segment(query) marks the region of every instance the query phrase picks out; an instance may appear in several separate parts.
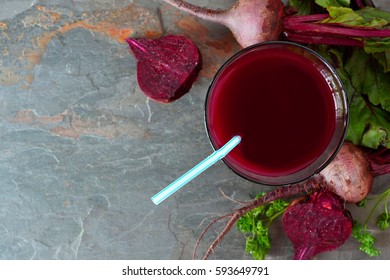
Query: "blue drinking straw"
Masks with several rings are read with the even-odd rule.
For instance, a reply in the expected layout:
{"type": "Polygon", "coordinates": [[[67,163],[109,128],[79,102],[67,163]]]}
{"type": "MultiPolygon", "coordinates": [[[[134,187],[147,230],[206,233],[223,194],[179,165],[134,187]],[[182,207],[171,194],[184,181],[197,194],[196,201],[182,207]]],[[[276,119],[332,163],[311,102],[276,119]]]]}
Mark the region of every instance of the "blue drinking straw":
{"type": "Polygon", "coordinates": [[[188,171],[169,185],[155,195],[151,198],[154,204],[158,205],[159,204],[190,181],[200,174],[208,168],[224,157],[235,147],[239,144],[241,140],[241,136],[234,136],[231,140],[227,142],[224,146],[214,152],[197,165],[188,171]]]}

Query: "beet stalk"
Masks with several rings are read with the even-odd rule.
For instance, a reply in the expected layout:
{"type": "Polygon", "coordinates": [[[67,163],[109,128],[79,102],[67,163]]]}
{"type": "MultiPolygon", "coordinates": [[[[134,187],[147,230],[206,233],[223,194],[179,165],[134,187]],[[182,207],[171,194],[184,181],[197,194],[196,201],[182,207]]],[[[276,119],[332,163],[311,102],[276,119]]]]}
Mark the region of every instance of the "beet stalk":
{"type": "Polygon", "coordinates": [[[284,18],[282,30],[283,30],[282,36],[287,40],[299,43],[312,44],[344,45],[349,46],[356,46],[360,47],[364,46],[364,39],[373,38],[386,38],[390,37],[390,29],[371,29],[365,28],[340,26],[333,24],[325,24],[320,22],[329,16],[326,14],[316,14],[318,15],[288,16],[284,18]]]}
{"type": "Polygon", "coordinates": [[[360,8],[362,8],[366,6],[368,6],[375,7],[374,2],[373,4],[372,0],[354,0],[355,5],[360,8]]]}
{"type": "Polygon", "coordinates": [[[371,174],[374,176],[379,176],[384,175],[390,173],[390,149],[388,149],[384,147],[380,147],[380,148],[376,150],[374,149],[366,149],[364,150],[365,156],[367,159],[369,163],[371,170],[371,174]]]}
{"type": "MultiPolygon", "coordinates": [[[[358,23],[352,24],[349,22],[338,22],[338,20],[329,22],[324,19],[330,19],[332,16],[331,8],[329,8],[329,14],[319,14],[303,15],[299,16],[295,15],[288,15],[284,17],[282,28],[282,37],[287,40],[293,41],[298,43],[315,44],[341,45],[363,47],[367,39],[377,39],[390,37],[390,30],[386,27],[381,27],[375,25],[370,26],[369,20],[363,24],[359,25],[358,23]]],[[[342,9],[350,16],[349,20],[364,18],[364,13],[375,14],[379,17],[383,16],[384,11],[376,10],[375,6],[371,0],[352,0],[350,6],[359,9],[357,12],[351,9],[347,12],[348,8],[339,8],[332,7],[338,10],[333,16],[338,15],[342,9]]],[[[388,15],[383,17],[388,17],[388,15]]]]}

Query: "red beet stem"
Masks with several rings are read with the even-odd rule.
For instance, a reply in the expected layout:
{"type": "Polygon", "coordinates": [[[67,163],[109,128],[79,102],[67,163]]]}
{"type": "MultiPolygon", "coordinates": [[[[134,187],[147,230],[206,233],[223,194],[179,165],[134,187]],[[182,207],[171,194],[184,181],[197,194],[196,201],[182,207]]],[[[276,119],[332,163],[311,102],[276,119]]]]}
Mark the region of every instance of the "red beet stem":
{"type": "Polygon", "coordinates": [[[371,168],[371,172],[373,176],[378,176],[388,174],[390,173],[390,149],[384,148],[386,147],[382,147],[376,150],[370,149],[365,150],[366,156],[371,168]]]}
{"type": "Polygon", "coordinates": [[[332,37],[316,36],[306,34],[302,34],[291,32],[287,33],[282,34],[286,40],[304,44],[316,44],[337,45],[363,47],[365,43],[361,40],[352,38],[332,37]]]}
{"type": "Polygon", "coordinates": [[[285,18],[285,21],[294,22],[312,22],[321,21],[329,17],[329,15],[327,14],[311,14],[307,15],[292,15],[285,18]]]}
{"type": "Polygon", "coordinates": [[[285,39],[299,43],[338,45],[364,47],[364,39],[373,38],[390,37],[390,29],[376,29],[353,27],[348,27],[332,24],[319,23],[328,17],[328,14],[313,14],[311,15],[294,15],[285,17],[283,22],[282,35],[285,39]]]}
{"type": "Polygon", "coordinates": [[[373,4],[372,0],[355,0],[353,1],[358,8],[362,8],[366,6],[368,6],[375,7],[374,2],[373,4]]]}
{"type": "Polygon", "coordinates": [[[360,8],[364,7],[365,6],[361,0],[355,0],[356,5],[360,8]]]}
{"type": "Polygon", "coordinates": [[[283,26],[283,30],[288,37],[289,32],[300,33],[310,35],[330,36],[339,37],[369,38],[372,37],[390,37],[390,29],[371,29],[365,28],[347,27],[337,26],[329,24],[318,23],[305,20],[304,17],[306,16],[299,16],[300,18],[293,18],[296,16],[289,16],[284,19],[283,26]]]}

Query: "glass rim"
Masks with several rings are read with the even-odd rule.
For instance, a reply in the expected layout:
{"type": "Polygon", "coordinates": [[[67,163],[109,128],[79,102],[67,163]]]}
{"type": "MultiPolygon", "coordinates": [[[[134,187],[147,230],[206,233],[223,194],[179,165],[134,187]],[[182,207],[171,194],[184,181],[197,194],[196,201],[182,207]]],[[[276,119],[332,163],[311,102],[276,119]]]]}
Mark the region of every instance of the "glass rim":
{"type": "MultiPolygon", "coordinates": [[[[213,87],[223,71],[234,61],[243,55],[253,50],[267,46],[288,46],[293,47],[302,51],[301,55],[304,53],[308,54],[319,62],[319,64],[325,68],[330,75],[334,84],[331,92],[336,114],[335,123],[335,129],[326,147],[319,157],[307,166],[293,173],[280,176],[269,176],[261,174],[257,174],[251,175],[245,174],[236,168],[225,158],[221,160],[235,173],[245,179],[260,184],[274,186],[286,185],[298,183],[308,179],[322,170],[334,159],[344,142],[349,122],[349,118],[348,97],[340,77],[332,65],[323,57],[320,54],[306,46],[292,42],[284,41],[269,41],[255,44],[240,50],[224,62],[219,68],[215,74],[209,85],[206,96],[204,106],[204,123],[209,141],[213,149],[217,150],[218,148],[211,135],[208,119],[208,110],[213,87]],[[342,112],[337,112],[341,109],[342,112]],[[335,100],[337,96],[338,100],[335,100]]],[[[320,75],[325,79],[324,73],[320,75]]]]}

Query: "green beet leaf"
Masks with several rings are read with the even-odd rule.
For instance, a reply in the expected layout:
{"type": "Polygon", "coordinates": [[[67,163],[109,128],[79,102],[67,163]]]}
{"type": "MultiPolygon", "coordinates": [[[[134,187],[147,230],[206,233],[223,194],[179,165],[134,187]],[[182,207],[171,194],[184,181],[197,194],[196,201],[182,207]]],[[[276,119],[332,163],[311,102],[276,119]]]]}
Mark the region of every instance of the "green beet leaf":
{"type": "Polygon", "coordinates": [[[384,72],[390,72],[390,51],[386,51],[384,52],[378,53],[374,53],[373,55],[377,60],[383,67],[384,72]]]}
{"type": "MultiPolygon", "coordinates": [[[[358,30],[366,30],[364,31],[382,29],[382,30],[390,28],[390,12],[367,6],[358,10],[354,10],[348,7],[338,6],[326,6],[329,14],[329,17],[321,21],[320,23],[341,26],[358,30]]],[[[380,38],[373,35],[369,38],[361,39],[364,44],[365,53],[374,54],[373,56],[382,66],[384,72],[390,72],[390,38],[388,37],[380,38]]]]}
{"type": "Polygon", "coordinates": [[[324,8],[327,8],[331,6],[338,7],[348,7],[350,4],[350,0],[315,0],[315,3],[324,8]]]}
{"type": "Polygon", "coordinates": [[[390,148],[389,134],[390,130],[390,113],[382,109],[372,105],[360,94],[355,94],[350,101],[350,121],[347,133],[347,139],[355,144],[364,146],[375,149],[382,145],[390,148]]]}
{"type": "Polygon", "coordinates": [[[387,104],[390,96],[390,73],[385,73],[379,70],[381,67],[371,55],[365,53],[362,49],[356,48],[349,57],[346,55],[344,49],[331,48],[327,47],[320,47],[315,49],[322,54],[326,60],[330,61],[335,67],[343,83],[345,89],[348,95],[350,114],[349,125],[346,138],[353,143],[375,149],[380,146],[384,146],[390,148],[390,118],[389,105],[386,111],[382,104],[375,105],[370,101],[369,96],[373,96],[373,100],[379,99],[383,104],[387,104]]]}
{"type": "Polygon", "coordinates": [[[341,7],[336,7],[332,6],[327,8],[329,14],[329,18],[325,19],[320,23],[336,24],[348,26],[361,26],[364,22],[363,18],[359,15],[353,10],[349,8],[341,7]]]}
{"type": "Polygon", "coordinates": [[[382,10],[372,7],[367,6],[363,8],[356,11],[357,13],[363,17],[366,22],[369,22],[375,20],[383,20],[387,22],[389,25],[390,21],[390,12],[382,10]]]}
{"type": "Polygon", "coordinates": [[[371,7],[367,7],[356,11],[350,8],[344,7],[337,7],[331,6],[327,8],[330,17],[322,21],[322,23],[342,25],[343,26],[357,27],[372,28],[382,28],[389,24],[389,20],[390,14],[371,7]]]}
{"type": "Polygon", "coordinates": [[[312,13],[313,11],[313,0],[288,0],[288,5],[292,7],[296,8],[298,16],[299,15],[307,15],[312,13]]]}
{"type": "Polygon", "coordinates": [[[390,73],[385,73],[380,70],[380,65],[369,55],[360,49],[354,49],[353,53],[344,66],[339,63],[338,71],[342,79],[349,97],[350,118],[349,127],[347,133],[347,139],[356,144],[376,149],[381,145],[390,148],[390,87],[390,73]]]}
{"type": "Polygon", "coordinates": [[[364,49],[366,53],[372,54],[375,59],[382,65],[384,73],[385,72],[390,72],[390,38],[379,38],[375,39],[370,39],[366,41],[365,40],[365,44],[364,49]]]}
{"type": "Polygon", "coordinates": [[[350,77],[353,88],[358,92],[367,95],[370,102],[374,105],[380,105],[384,110],[390,111],[390,73],[384,73],[382,68],[372,56],[359,49],[354,49],[350,58],[345,64],[345,69],[350,77]]]}

